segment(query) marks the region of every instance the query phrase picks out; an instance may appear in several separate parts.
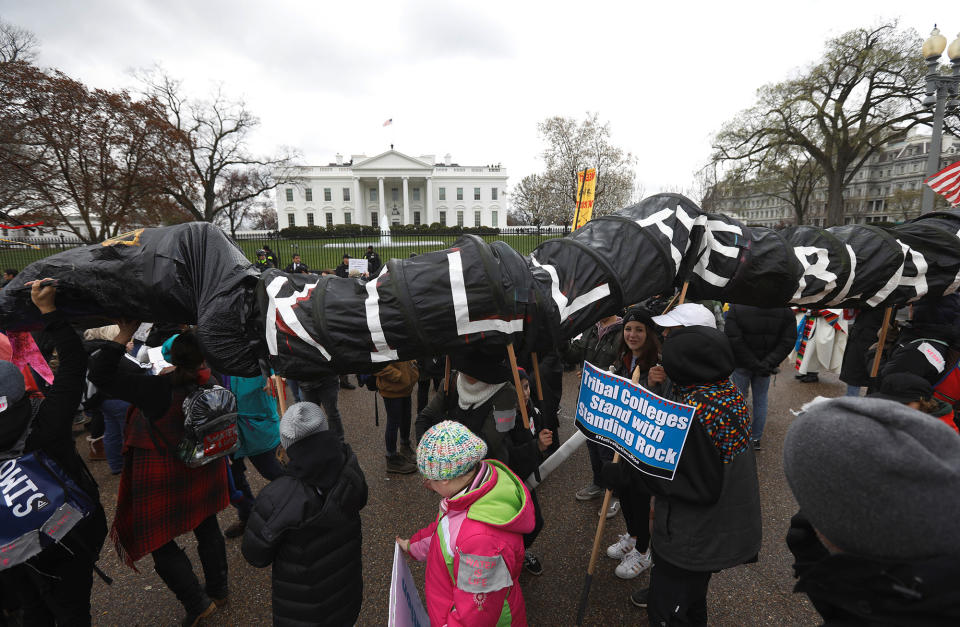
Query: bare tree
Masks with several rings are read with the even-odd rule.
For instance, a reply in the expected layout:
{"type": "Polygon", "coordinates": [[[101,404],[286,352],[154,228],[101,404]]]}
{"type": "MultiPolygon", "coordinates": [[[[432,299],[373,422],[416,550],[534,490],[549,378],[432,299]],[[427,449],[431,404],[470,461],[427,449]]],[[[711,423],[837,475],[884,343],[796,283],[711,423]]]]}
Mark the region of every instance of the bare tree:
{"type": "Polygon", "coordinates": [[[919,53],[921,38],[912,30],[900,31],[894,21],[871,29],[855,29],[827,42],[824,58],[797,77],[759,89],[757,104],[726,124],[714,140],[715,160],[747,160],[784,147],[795,147],[819,167],[827,185],[827,225],[842,224],[844,205],[843,190],[863,164],[886,143],[904,137],[910,128],[930,121],[930,116],[921,106],[924,90],[925,64],[919,53]]]}
{"type": "Polygon", "coordinates": [[[278,223],[276,211],[271,202],[261,202],[252,210],[249,216],[252,228],[256,230],[276,231],[278,228],[278,223]]]}
{"type": "Polygon", "coordinates": [[[612,143],[609,123],[599,123],[598,114],[588,112],[586,118],[580,123],[574,119],[556,116],[549,118],[538,124],[538,130],[547,145],[542,155],[547,168],[541,179],[549,184],[554,200],[554,214],[551,220],[566,225],[572,222],[577,200],[577,172],[590,168],[596,168],[596,188],[593,215],[605,215],[630,204],[635,180],[635,157],[612,143]]]}
{"type": "Polygon", "coordinates": [[[549,184],[542,175],[532,174],[524,177],[521,181],[513,190],[511,195],[513,215],[517,224],[541,226],[550,222],[554,212],[554,198],[549,184]]]}
{"type": "Polygon", "coordinates": [[[249,133],[258,126],[259,120],[246,107],[242,101],[231,101],[218,89],[209,101],[190,101],[184,94],[181,83],[158,69],[141,76],[150,94],[163,103],[167,118],[173,130],[171,137],[176,140],[175,149],[171,149],[167,157],[166,170],[159,187],[178,202],[198,220],[215,221],[221,213],[236,207],[238,203],[247,202],[287,181],[292,164],[298,155],[289,148],[274,156],[254,156],[247,146],[249,133]],[[223,194],[221,188],[227,186],[232,172],[241,172],[245,182],[242,190],[234,194],[223,194]]]}
{"type": "Polygon", "coordinates": [[[28,63],[32,63],[36,58],[39,41],[35,34],[30,31],[14,25],[0,18],[0,63],[19,61],[28,63]]]}
{"type": "Polygon", "coordinates": [[[162,152],[165,135],[157,101],[133,101],[126,92],[93,90],[59,72],[45,72],[20,60],[0,64],[0,179],[3,187],[21,190],[19,205],[8,212],[32,219],[38,218],[68,229],[86,242],[100,241],[145,221],[144,205],[149,203],[153,194],[148,178],[156,166],[155,157],[162,152]]]}

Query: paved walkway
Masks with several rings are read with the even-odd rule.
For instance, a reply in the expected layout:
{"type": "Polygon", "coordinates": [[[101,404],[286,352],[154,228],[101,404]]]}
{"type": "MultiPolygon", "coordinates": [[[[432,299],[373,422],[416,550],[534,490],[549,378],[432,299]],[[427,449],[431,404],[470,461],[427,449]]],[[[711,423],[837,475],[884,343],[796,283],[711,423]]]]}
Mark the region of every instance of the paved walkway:
{"type": "MultiPolygon", "coordinates": [[[[804,596],[792,593],[792,559],[783,539],[796,506],[782,472],[782,442],[793,415],[789,412],[816,395],[838,396],[846,389],[833,375],[825,375],[819,384],[796,383],[786,363],[783,372],[771,386],[769,415],[762,451],[758,454],[763,520],[763,544],[759,563],[727,570],[713,577],[708,598],[710,625],[818,625],[817,616],[804,596]]],[[[380,400],[380,427],[374,426],[374,393],[361,389],[341,391],[340,402],[349,441],[357,452],[370,488],[370,502],[363,512],[365,601],[358,625],[385,625],[394,536],[407,536],[433,519],[438,497],[422,487],[418,475],[387,475],[384,470],[383,443],[384,409],[380,400]]],[[[577,502],[572,495],[589,478],[587,451],[582,447],[537,489],[547,523],[533,548],[546,568],[541,577],[521,576],[530,625],[573,625],[597,521],[598,501],[577,502]]],[[[104,548],[99,565],[116,579],[110,587],[95,577],[92,605],[94,625],[170,625],[180,620],[182,609],[154,572],[149,556],[138,562],[139,573],[122,566],[109,542],[104,548]]],[[[270,570],[249,567],[240,555],[239,540],[228,540],[231,592],[229,605],[207,622],[212,625],[251,625],[271,623],[270,570]]],[[[645,613],[629,604],[628,594],[649,582],[647,573],[632,581],[620,581],[613,573],[616,562],[601,555],[593,584],[586,621],[588,625],[647,625],[645,613]]],[[[89,464],[100,483],[108,518],[112,521],[118,478],[110,475],[104,461],[89,464]]],[[[566,374],[561,419],[561,438],[570,436],[578,382],[575,373],[566,374]]],[[[621,517],[608,521],[603,547],[625,530],[621,517]]],[[[237,516],[232,508],[220,513],[221,529],[233,523],[237,516]]],[[[182,540],[200,573],[192,536],[183,536],[182,540]]],[[[412,570],[422,592],[423,566],[415,563],[412,570]]],[[[250,470],[255,488],[264,484],[255,471],[250,470]]]]}

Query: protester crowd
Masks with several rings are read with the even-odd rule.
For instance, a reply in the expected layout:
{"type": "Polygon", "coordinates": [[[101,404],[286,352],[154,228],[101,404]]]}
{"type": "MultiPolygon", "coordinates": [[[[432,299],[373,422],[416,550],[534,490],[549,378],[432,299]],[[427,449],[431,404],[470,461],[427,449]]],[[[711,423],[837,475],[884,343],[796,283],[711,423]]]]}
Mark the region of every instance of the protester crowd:
{"type": "MultiPolygon", "coordinates": [[[[553,355],[522,356],[515,372],[498,347],[389,363],[357,382],[378,392],[386,411],[383,468],[361,468],[337,405],[346,374],[277,386],[278,377],[229,377],[208,368],[195,333],[188,326],[146,325],[126,320],[79,335],[56,307],[56,282],[43,280],[29,286],[45,327],[30,337],[43,362],[21,360],[25,337],[17,336],[18,354],[0,334],[0,482],[9,521],[44,502],[30,495],[36,463],[76,517],[60,536],[22,523],[0,572],[5,622],[26,625],[90,624],[90,593],[101,549],[108,540],[130,568],[149,554],[156,572],[183,606],[182,625],[198,625],[230,600],[225,537],[240,538],[243,557],[255,567],[272,567],[273,622],[279,625],[355,625],[363,600],[361,513],[369,498],[365,472],[419,473],[440,502],[429,526],[396,530],[397,542],[410,559],[426,562],[426,608],[433,625],[522,625],[539,622],[526,614],[520,574],[545,574],[534,543],[546,521],[535,491],[524,483],[560,445],[558,412],[563,368],[579,369],[584,362],[640,385],[658,396],[696,408],[672,481],[614,461],[610,448],[588,441],[590,465],[570,500],[595,501],[612,492],[602,515],[625,530],[606,550],[618,578],[633,579],[649,569],[649,583],[628,597],[656,625],[707,625],[707,592],[713,573],[760,560],[761,516],[756,456],[762,445],[770,383],[792,351],[799,381],[836,368],[849,389],[844,398],[815,400],[795,418],[784,443],[784,472],[801,509],[783,532],[795,559],[796,590],[807,594],[826,624],[960,624],[960,543],[951,529],[960,518],[960,436],[955,408],[960,399],[960,297],[916,302],[902,320],[867,311],[766,309],[710,302],[669,305],[665,294],[603,318],[553,355]],[[78,412],[91,417],[83,447],[89,460],[104,459],[120,478],[115,518],[107,521],[96,482],[77,449],[72,429],[78,412]],[[199,572],[176,540],[189,531],[196,536],[199,572]],[[216,515],[233,504],[238,521],[222,533],[216,515]],[[269,483],[255,495],[245,475],[251,465],[269,483]],[[277,396],[292,401],[281,416],[277,396]]],[[[260,249],[256,266],[262,270],[278,267],[272,252],[260,249]]],[[[380,270],[380,256],[368,248],[368,278],[380,270]]],[[[312,272],[294,255],[287,272],[312,272]]]]}

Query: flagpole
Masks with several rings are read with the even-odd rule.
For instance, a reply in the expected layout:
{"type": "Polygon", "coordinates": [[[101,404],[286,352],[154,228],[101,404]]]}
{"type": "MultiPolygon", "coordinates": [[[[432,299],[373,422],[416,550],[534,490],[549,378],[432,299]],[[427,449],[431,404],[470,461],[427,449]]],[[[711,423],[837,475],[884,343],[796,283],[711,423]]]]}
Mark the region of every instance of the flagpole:
{"type": "Polygon", "coordinates": [[[585,167],[583,181],[580,182],[579,171],[575,171],[575,178],[577,182],[578,190],[576,203],[574,220],[572,226],[571,231],[575,230],[579,221],[579,217],[580,213],[583,193],[586,182],[586,173],[587,169],[585,167]]]}

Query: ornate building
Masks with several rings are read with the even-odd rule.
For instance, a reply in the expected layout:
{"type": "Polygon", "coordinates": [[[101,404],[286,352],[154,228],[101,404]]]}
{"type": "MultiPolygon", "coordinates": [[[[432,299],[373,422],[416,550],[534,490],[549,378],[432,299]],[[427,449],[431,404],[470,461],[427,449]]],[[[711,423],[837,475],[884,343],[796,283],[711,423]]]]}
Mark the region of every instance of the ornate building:
{"type": "Polygon", "coordinates": [[[310,166],[294,168],[293,182],[277,187],[275,199],[279,227],[345,224],[362,224],[387,228],[392,225],[425,224],[502,227],[506,225],[506,170],[498,165],[464,166],[454,163],[449,153],[437,164],[434,155],[423,155],[415,158],[394,150],[390,150],[376,156],[354,155],[346,163],[340,154],[329,166],[310,166]]]}
{"type": "MultiPolygon", "coordinates": [[[[844,224],[881,222],[902,222],[920,215],[920,201],[929,146],[930,136],[911,132],[905,139],[888,144],[868,159],[844,190],[844,224]]],[[[795,213],[792,206],[773,192],[760,190],[765,186],[761,181],[754,190],[745,186],[734,192],[726,191],[713,198],[713,210],[729,215],[751,226],[781,227],[795,224],[795,213]]],[[[821,181],[812,192],[805,218],[806,225],[823,226],[825,222],[827,199],[826,181],[821,181]]],[[[960,160],[960,139],[944,134],[940,169],[960,160]]],[[[941,197],[937,197],[936,209],[946,208],[946,204],[941,197]]]]}

